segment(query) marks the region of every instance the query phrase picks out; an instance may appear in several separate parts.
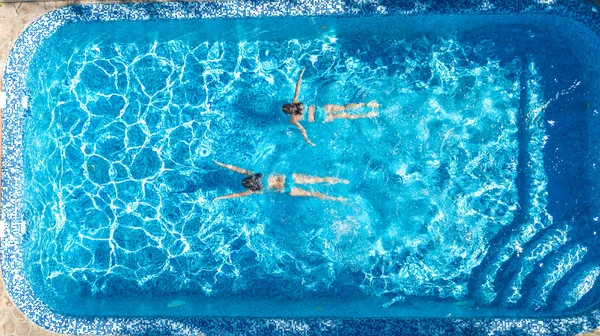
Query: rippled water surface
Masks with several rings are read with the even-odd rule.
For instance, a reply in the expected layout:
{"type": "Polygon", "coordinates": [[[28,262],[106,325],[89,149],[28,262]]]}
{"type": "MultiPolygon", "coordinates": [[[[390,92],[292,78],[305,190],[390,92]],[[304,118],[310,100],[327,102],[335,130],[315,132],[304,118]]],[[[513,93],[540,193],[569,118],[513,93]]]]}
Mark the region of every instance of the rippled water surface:
{"type": "MultiPolygon", "coordinates": [[[[594,286],[600,267],[593,259],[595,242],[589,201],[593,158],[583,122],[595,115],[596,105],[573,46],[546,31],[543,24],[524,26],[509,18],[491,19],[411,20],[384,19],[266,19],[260,20],[74,24],[62,28],[38,50],[29,73],[31,104],[24,136],[28,238],[24,244],[29,277],[37,293],[58,310],[74,314],[131,314],[324,316],[389,315],[474,315],[479,308],[507,309],[503,314],[553,313],[590,306],[597,295],[594,286]],[[214,159],[268,175],[298,173],[347,179],[349,184],[304,186],[311,190],[349,199],[345,202],[324,201],[269,192],[240,199],[211,202],[216,196],[242,191],[242,176],[214,165],[214,159]],[[280,109],[282,104],[290,101],[301,67],[307,67],[299,100],[316,106],[378,101],[378,118],[303,124],[316,147],[308,146],[280,109]],[[113,304],[134,302],[122,311],[113,304]]],[[[371,107],[350,112],[367,113],[371,107]]]]}

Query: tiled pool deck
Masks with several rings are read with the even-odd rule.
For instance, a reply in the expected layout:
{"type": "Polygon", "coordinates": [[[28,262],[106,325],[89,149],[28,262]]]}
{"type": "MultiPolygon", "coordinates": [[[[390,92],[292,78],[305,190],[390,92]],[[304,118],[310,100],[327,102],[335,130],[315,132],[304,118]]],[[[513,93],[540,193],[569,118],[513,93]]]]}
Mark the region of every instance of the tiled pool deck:
{"type": "MultiPolygon", "coordinates": [[[[8,54],[15,40],[28,24],[45,13],[54,9],[67,5],[67,2],[46,2],[32,3],[3,3],[0,8],[0,89],[2,86],[2,81],[5,62],[8,54]]],[[[54,333],[47,331],[31,322],[20,312],[9,297],[0,273],[0,335],[33,336],[58,335],[54,333]]]]}
{"type": "MultiPolygon", "coordinates": [[[[5,62],[10,49],[21,32],[25,29],[28,24],[49,11],[72,4],[83,3],[106,2],[120,2],[118,1],[77,1],[73,2],[61,1],[48,1],[46,2],[0,3],[0,90],[2,87],[2,81],[5,62]]],[[[9,297],[0,274],[0,335],[16,335],[20,336],[31,335],[59,335],[43,329],[29,321],[16,307],[9,297]]],[[[600,335],[600,329],[584,334],[587,335],[600,335]]]]}

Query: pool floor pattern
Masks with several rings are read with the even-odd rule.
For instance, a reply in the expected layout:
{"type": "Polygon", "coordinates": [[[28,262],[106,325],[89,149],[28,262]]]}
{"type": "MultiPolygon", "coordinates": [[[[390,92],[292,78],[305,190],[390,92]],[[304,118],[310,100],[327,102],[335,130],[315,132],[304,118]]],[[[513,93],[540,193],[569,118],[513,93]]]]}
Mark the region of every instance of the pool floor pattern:
{"type": "MultiPolygon", "coordinates": [[[[9,52],[17,37],[23,32],[27,25],[46,13],[59,8],[76,3],[95,3],[100,2],[104,3],[121,2],[119,1],[47,1],[43,2],[29,2],[1,3],[0,10],[0,91],[3,86],[2,82],[4,67],[9,52]]],[[[0,270],[0,335],[5,336],[57,336],[62,334],[53,333],[38,326],[29,320],[15,305],[10,298],[6,290],[0,270]]]]}

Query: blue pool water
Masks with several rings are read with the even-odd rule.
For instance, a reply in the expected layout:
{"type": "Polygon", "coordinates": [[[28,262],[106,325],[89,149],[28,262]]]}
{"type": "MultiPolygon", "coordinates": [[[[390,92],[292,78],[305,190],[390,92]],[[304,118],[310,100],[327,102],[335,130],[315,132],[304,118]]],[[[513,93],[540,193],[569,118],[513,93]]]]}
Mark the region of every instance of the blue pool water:
{"type": "Polygon", "coordinates": [[[81,23],[64,26],[38,49],[29,71],[30,107],[24,133],[25,189],[27,232],[24,247],[28,278],[37,295],[59,312],[78,315],[309,316],[403,316],[554,315],[583,310],[597,304],[598,290],[594,285],[600,271],[596,253],[595,162],[593,133],[597,112],[596,89],[577,46],[588,32],[572,23],[553,30],[561,21],[539,17],[447,18],[433,16],[424,18],[328,19],[299,18],[287,19],[81,23]],[[212,203],[214,197],[242,190],[242,176],[215,166],[213,159],[257,172],[330,176],[350,180],[348,185],[317,185],[309,189],[349,199],[344,204],[271,193],[212,203]],[[376,100],[380,105],[378,118],[327,123],[303,123],[316,147],[308,146],[281,111],[281,104],[291,101],[296,80],[302,67],[307,67],[299,100],[317,106],[376,100]]]}

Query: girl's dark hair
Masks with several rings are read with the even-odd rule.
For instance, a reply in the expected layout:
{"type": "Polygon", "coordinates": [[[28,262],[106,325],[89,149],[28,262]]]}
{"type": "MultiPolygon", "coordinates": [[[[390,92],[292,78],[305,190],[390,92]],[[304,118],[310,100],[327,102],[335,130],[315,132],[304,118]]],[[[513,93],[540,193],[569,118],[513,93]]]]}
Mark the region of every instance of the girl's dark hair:
{"type": "Polygon", "coordinates": [[[242,180],[242,186],[252,191],[259,191],[263,189],[262,182],[262,175],[263,174],[259,173],[247,177],[242,180]]]}
{"type": "Polygon", "coordinates": [[[285,114],[292,115],[302,115],[303,113],[303,104],[301,103],[293,103],[289,104],[285,104],[282,106],[282,110],[285,114]]]}

